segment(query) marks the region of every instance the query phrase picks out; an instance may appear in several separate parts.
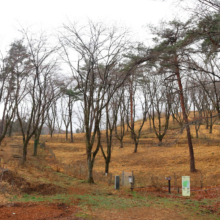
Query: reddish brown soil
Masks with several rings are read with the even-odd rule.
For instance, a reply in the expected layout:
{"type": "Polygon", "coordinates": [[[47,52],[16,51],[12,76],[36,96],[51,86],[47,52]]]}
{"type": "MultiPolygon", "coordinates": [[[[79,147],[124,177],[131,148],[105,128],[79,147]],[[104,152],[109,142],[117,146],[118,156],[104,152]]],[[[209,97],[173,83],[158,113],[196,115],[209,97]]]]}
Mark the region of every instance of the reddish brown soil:
{"type": "Polygon", "coordinates": [[[83,218],[81,218],[75,217],[75,214],[80,210],[78,207],[74,206],[70,206],[63,203],[50,204],[48,203],[42,204],[44,203],[11,203],[9,204],[0,206],[0,219],[3,220],[49,220],[53,219],[66,220],[83,220],[83,218]]]}

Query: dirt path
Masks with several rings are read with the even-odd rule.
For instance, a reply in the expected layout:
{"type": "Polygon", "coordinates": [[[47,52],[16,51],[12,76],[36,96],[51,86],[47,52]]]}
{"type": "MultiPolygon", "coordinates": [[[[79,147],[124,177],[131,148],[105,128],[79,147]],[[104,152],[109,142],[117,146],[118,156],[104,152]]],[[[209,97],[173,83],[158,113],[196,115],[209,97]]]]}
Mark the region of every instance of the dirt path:
{"type": "Polygon", "coordinates": [[[55,203],[57,204],[51,203],[11,203],[9,204],[0,206],[0,219],[3,220],[49,220],[56,219],[63,220],[67,219],[76,220],[83,220],[83,218],[81,218],[75,217],[75,214],[80,210],[78,207],[74,206],[68,206],[63,203],[55,203]]]}
{"type": "Polygon", "coordinates": [[[186,213],[177,208],[172,208],[150,207],[135,207],[127,209],[103,209],[93,210],[89,209],[85,212],[88,214],[82,214],[82,210],[76,206],[70,206],[63,203],[12,203],[0,206],[0,220],[48,220],[58,219],[61,220],[88,220],[86,219],[95,220],[151,220],[157,220],[176,219],[180,220],[189,219],[200,219],[198,220],[207,219],[211,219],[206,215],[193,215],[189,217],[189,213],[186,213]],[[77,214],[81,215],[86,217],[76,217],[77,214]]]}

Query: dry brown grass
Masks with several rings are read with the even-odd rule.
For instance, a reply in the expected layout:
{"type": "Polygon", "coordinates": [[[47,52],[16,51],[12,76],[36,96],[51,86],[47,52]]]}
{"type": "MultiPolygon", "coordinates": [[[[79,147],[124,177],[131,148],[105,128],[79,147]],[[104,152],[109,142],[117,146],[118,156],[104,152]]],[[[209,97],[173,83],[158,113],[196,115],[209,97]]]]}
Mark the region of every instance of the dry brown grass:
{"type": "MultiPolygon", "coordinates": [[[[152,185],[152,176],[157,177],[158,184],[166,184],[165,176],[170,176],[174,177],[174,172],[178,178],[177,181],[177,185],[181,185],[181,175],[191,175],[191,185],[199,187],[201,184],[201,171],[203,176],[203,186],[213,185],[212,186],[220,184],[220,166],[219,168],[220,157],[219,146],[220,128],[218,124],[214,125],[212,134],[209,134],[209,130],[205,129],[205,125],[201,125],[199,136],[199,140],[195,138],[195,129],[192,124],[191,129],[193,139],[195,156],[196,169],[200,171],[200,172],[192,173],[189,172],[189,154],[186,137],[186,132],[181,133],[177,123],[174,124],[170,121],[172,130],[170,129],[164,139],[162,146],[158,146],[158,141],[156,138],[154,133],[149,133],[149,123],[146,122],[143,129],[138,149],[138,153],[133,154],[134,144],[130,137],[130,133],[127,133],[124,139],[124,148],[120,149],[120,144],[115,138],[114,140],[112,154],[112,159],[110,165],[110,172],[114,175],[121,175],[122,171],[133,171],[137,179],[136,184],[140,186],[147,185],[152,185]]],[[[78,166],[86,166],[85,134],[74,134],[74,143],[65,142],[65,134],[54,135],[52,139],[48,136],[42,136],[42,141],[46,141],[46,145],[52,149],[56,156],[57,160],[63,163],[78,166]]],[[[104,174],[104,160],[100,150],[95,161],[94,170],[104,174]]],[[[136,129],[138,130],[139,122],[135,122],[136,129]]]]}
{"type": "MultiPolygon", "coordinates": [[[[133,171],[136,178],[136,185],[141,186],[152,185],[152,177],[157,180],[157,185],[166,185],[165,176],[172,176],[172,182],[174,178],[174,172],[177,177],[177,185],[181,186],[181,175],[190,175],[191,179],[191,186],[201,186],[201,173],[202,173],[203,186],[216,185],[220,185],[220,168],[219,164],[220,160],[219,142],[220,132],[220,126],[216,123],[213,128],[213,134],[209,134],[209,130],[205,129],[205,125],[201,125],[199,136],[199,140],[195,138],[195,130],[192,124],[191,129],[194,147],[196,168],[201,172],[192,173],[189,172],[189,152],[186,137],[186,132],[181,133],[178,124],[170,122],[170,129],[164,139],[162,146],[158,146],[158,141],[154,133],[151,133],[149,127],[149,122],[147,121],[144,126],[142,132],[137,153],[133,153],[134,147],[133,141],[130,137],[129,131],[127,132],[124,141],[124,148],[120,149],[120,143],[115,138],[113,142],[112,157],[110,165],[110,171],[113,175],[121,175],[122,171],[133,171]]],[[[51,139],[49,135],[43,135],[41,138],[41,142],[45,142],[47,147],[53,150],[56,157],[52,164],[53,169],[59,171],[64,171],[66,165],[71,165],[72,169],[74,168],[75,175],[85,178],[86,164],[85,134],[74,134],[74,143],[65,140],[65,134],[56,134],[51,139]],[[79,169],[84,170],[79,175],[79,169]],[[60,167],[60,164],[65,166],[60,167]]],[[[13,153],[10,145],[21,144],[21,137],[15,135],[14,137],[5,139],[0,149],[0,156],[4,162],[9,162],[12,158],[13,153]]],[[[100,150],[95,161],[94,171],[104,175],[104,169],[105,163],[100,150]]],[[[31,167],[24,172],[33,172],[31,167]]],[[[136,122],[135,126],[137,130],[140,123],[136,122]]],[[[11,167],[16,171],[16,164],[11,167]]],[[[32,142],[30,144],[30,150],[33,146],[32,142]]],[[[10,163],[7,164],[10,168],[10,163]]]]}
{"type": "MultiPolygon", "coordinates": [[[[21,180],[25,179],[22,192],[20,187],[12,187],[11,181],[5,182],[0,191],[0,204],[8,203],[11,198],[15,195],[22,199],[24,193],[44,195],[45,192],[54,194],[58,193],[73,194],[89,194],[95,198],[95,202],[99,194],[104,195],[107,200],[114,195],[127,200],[135,199],[136,191],[133,195],[127,189],[115,190],[111,187],[107,186],[108,181],[113,180],[110,175],[106,178],[104,175],[104,160],[100,150],[98,154],[95,163],[94,171],[95,181],[99,183],[96,185],[85,184],[84,181],[77,180],[62,173],[63,172],[80,179],[86,179],[86,161],[85,138],[85,134],[74,134],[74,143],[65,140],[65,135],[58,134],[51,138],[47,135],[41,136],[41,142],[46,142],[46,150],[39,148],[39,157],[33,157],[33,140],[29,143],[27,162],[24,166],[19,165],[19,160],[12,157],[15,153],[11,145],[22,144],[22,140],[20,136],[5,139],[0,147],[0,157],[4,159],[1,164],[5,164],[10,171],[21,180]],[[55,155],[55,159],[50,153],[49,148],[55,155]],[[27,187],[23,188],[26,183],[27,187]]],[[[136,186],[143,186],[150,185],[155,187],[147,188],[147,191],[140,191],[144,189],[134,189],[144,195],[156,195],[155,200],[148,200],[150,207],[136,207],[135,203],[133,208],[124,210],[104,209],[94,212],[91,208],[91,214],[98,213],[94,219],[116,219],[127,219],[131,217],[133,219],[146,219],[146,215],[151,219],[166,219],[171,217],[173,219],[186,219],[190,216],[193,219],[202,219],[190,211],[191,202],[186,209],[177,205],[174,192],[171,193],[176,203],[165,206],[165,202],[159,203],[160,196],[169,196],[161,192],[167,184],[164,176],[172,176],[171,186],[174,186],[174,172],[177,179],[175,186],[181,186],[181,175],[190,175],[192,188],[201,186],[201,172],[193,173],[189,173],[189,155],[185,132],[179,134],[178,123],[170,127],[178,129],[169,130],[169,134],[165,137],[163,145],[159,146],[154,134],[149,132],[149,125],[147,121],[143,130],[137,153],[133,154],[134,144],[127,132],[124,142],[124,148],[121,150],[119,141],[114,139],[112,154],[112,160],[110,164],[110,171],[113,175],[121,175],[122,171],[133,171],[136,178],[136,186]],[[179,212],[183,212],[185,217],[180,218],[179,212]],[[177,211],[170,216],[173,209],[177,211]]],[[[220,167],[218,166],[220,157],[219,146],[219,128],[217,124],[213,131],[213,135],[209,135],[203,124],[201,130],[205,136],[197,140],[193,138],[195,152],[196,168],[203,173],[203,187],[218,185],[220,178],[220,167]]],[[[219,197],[217,193],[213,200],[219,201],[219,197]]],[[[198,195],[203,199],[208,195],[198,195]]],[[[194,129],[192,125],[191,129],[194,137],[194,129]]],[[[208,213],[203,219],[207,219],[208,213]]],[[[135,126],[138,127],[138,121],[135,126]]],[[[216,205],[216,211],[219,206],[216,205]]],[[[105,146],[105,142],[101,143],[105,146]]],[[[90,203],[86,206],[90,207],[90,203]]]]}

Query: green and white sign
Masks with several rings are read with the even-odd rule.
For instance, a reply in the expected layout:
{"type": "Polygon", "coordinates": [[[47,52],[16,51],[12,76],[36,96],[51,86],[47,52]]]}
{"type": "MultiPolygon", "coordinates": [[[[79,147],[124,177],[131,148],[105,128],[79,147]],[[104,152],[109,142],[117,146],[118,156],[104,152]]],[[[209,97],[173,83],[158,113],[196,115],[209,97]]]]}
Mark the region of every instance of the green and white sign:
{"type": "Polygon", "coordinates": [[[182,196],[190,196],[190,176],[182,176],[182,196]]]}

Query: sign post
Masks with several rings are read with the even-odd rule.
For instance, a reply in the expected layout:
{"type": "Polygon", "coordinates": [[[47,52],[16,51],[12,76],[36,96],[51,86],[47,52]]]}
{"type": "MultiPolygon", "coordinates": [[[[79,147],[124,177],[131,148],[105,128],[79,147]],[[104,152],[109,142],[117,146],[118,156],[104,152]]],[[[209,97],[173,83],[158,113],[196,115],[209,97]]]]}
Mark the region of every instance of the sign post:
{"type": "Polygon", "coordinates": [[[166,180],[168,180],[168,190],[170,194],[171,192],[171,187],[170,180],[171,182],[171,177],[169,176],[170,177],[165,177],[166,180]]]}
{"type": "Polygon", "coordinates": [[[129,176],[129,182],[131,185],[131,191],[133,191],[133,186],[132,188],[133,182],[133,176],[129,176]]]}
{"type": "Polygon", "coordinates": [[[182,176],[182,196],[190,196],[190,176],[182,176]]]}

